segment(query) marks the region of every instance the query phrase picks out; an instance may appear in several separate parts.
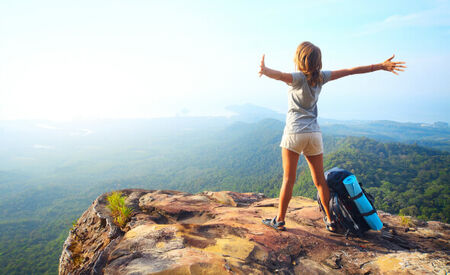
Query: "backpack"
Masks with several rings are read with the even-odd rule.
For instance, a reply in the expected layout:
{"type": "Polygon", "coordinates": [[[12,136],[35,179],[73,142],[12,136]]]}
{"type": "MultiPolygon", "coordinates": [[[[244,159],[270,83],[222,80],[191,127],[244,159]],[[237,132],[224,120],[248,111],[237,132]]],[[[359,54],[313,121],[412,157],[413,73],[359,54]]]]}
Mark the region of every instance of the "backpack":
{"type": "MultiPolygon", "coordinates": [[[[330,199],[329,206],[331,218],[337,224],[337,232],[343,234],[347,237],[350,233],[359,237],[362,237],[365,232],[371,228],[363,217],[377,212],[374,206],[374,200],[373,196],[366,192],[362,187],[361,182],[360,185],[362,192],[367,198],[373,209],[373,210],[367,213],[361,214],[354,202],[354,199],[362,195],[351,198],[346,188],[343,183],[344,179],[354,174],[346,170],[335,167],[325,172],[325,178],[330,191],[330,199]]],[[[320,199],[319,193],[317,193],[317,199],[320,210],[323,214],[324,217],[327,217],[320,199]]]]}

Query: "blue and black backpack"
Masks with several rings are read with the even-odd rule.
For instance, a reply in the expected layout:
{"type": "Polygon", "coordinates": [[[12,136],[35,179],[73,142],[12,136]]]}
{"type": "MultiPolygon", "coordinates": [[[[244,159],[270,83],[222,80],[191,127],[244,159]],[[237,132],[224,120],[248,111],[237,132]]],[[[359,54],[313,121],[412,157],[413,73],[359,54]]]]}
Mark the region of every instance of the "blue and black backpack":
{"type": "MultiPolygon", "coordinates": [[[[345,235],[346,237],[351,234],[361,237],[364,233],[370,229],[381,230],[382,224],[377,215],[374,205],[374,198],[362,188],[361,184],[357,182],[352,173],[346,170],[335,167],[325,172],[325,178],[330,191],[330,200],[329,205],[331,218],[337,226],[337,232],[345,235]],[[344,183],[350,178],[354,178],[356,183],[358,185],[356,189],[361,191],[351,197],[344,183]],[[361,213],[361,200],[364,200],[365,204],[365,209],[369,209],[369,211],[361,213]],[[375,225],[372,221],[376,220],[375,225]]],[[[317,199],[321,213],[326,216],[323,206],[320,200],[319,193],[317,193],[317,199]]]]}

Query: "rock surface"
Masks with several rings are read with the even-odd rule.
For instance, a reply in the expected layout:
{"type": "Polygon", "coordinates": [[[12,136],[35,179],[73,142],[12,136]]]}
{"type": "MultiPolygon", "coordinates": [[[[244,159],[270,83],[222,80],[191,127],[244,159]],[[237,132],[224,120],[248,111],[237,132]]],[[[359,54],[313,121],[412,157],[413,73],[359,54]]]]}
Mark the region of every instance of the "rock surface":
{"type": "Polygon", "coordinates": [[[266,198],[261,194],[227,192],[207,192],[192,194],[177,191],[133,189],[119,190],[126,198],[126,204],[135,210],[130,221],[121,229],[113,221],[110,210],[106,209],[108,192],[99,196],[78,220],[64,244],[59,267],[59,274],[270,274],[446,274],[450,269],[450,258],[449,225],[438,222],[420,222],[412,219],[407,228],[399,217],[378,211],[385,228],[381,231],[370,231],[362,238],[346,237],[326,231],[316,201],[301,197],[295,197],[290,201],[286,222],[287,231],[279,232],[262,224],[260,219],[274,217],[277,213],[278,199],[266,198]]]}

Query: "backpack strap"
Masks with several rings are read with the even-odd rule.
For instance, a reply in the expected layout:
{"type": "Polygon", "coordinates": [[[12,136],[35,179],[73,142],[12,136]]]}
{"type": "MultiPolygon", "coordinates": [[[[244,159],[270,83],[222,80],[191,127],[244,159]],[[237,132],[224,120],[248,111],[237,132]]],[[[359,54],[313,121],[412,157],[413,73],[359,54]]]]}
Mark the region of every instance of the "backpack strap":
{"type": "Polygon", "coordinates": [[[351,200],[355,200],[361,197],[362,197],[363,193],[364,192],[360,192],[360,193],[352,197],[350,197],[351,200]]]}
{"type": "Polygon", "coordinates": [[[373,209],[371,211],[364,213],[360,214],[364,217],[365,216],[369,216],[377,212],[375,211],[377,210],[373,209]]]}

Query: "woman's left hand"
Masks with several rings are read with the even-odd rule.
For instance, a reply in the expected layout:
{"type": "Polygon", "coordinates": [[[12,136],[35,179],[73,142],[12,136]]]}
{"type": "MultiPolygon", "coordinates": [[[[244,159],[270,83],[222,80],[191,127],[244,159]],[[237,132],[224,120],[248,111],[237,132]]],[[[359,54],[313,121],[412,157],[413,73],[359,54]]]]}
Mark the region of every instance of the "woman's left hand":
{"type": "Polygon", "coordinates": [[[264,57],[265,59],[265,54],[263,54],[260,66],[259,76],[261,77],[265,72],[266,67],[265,66],[264,57]]]}

